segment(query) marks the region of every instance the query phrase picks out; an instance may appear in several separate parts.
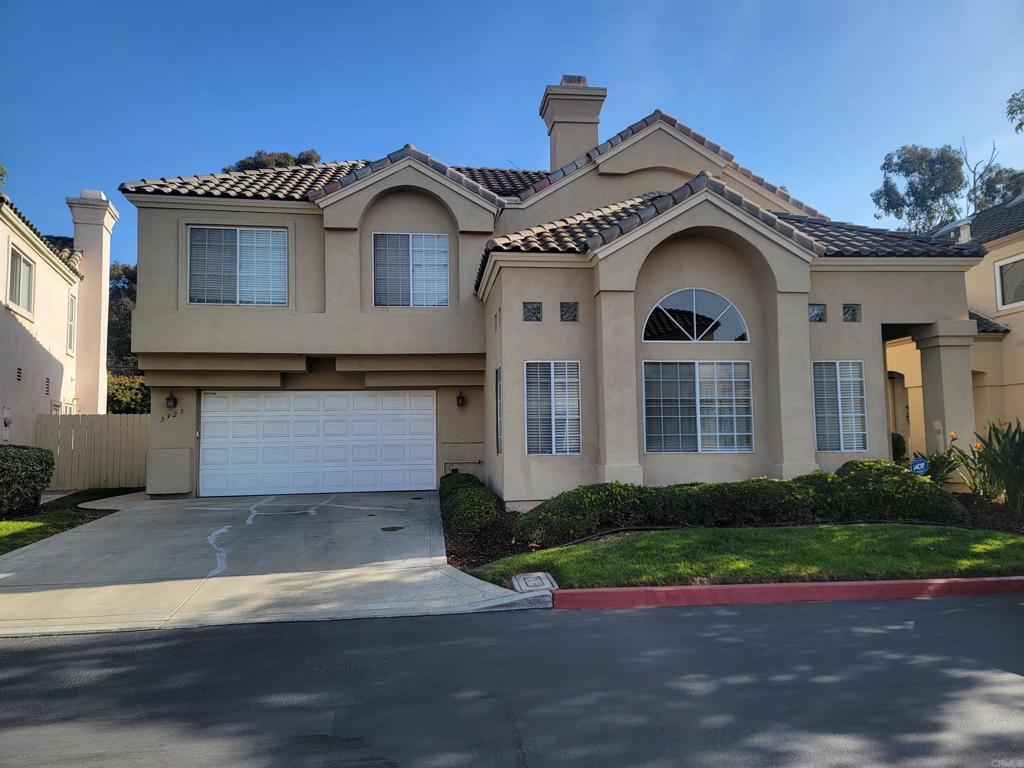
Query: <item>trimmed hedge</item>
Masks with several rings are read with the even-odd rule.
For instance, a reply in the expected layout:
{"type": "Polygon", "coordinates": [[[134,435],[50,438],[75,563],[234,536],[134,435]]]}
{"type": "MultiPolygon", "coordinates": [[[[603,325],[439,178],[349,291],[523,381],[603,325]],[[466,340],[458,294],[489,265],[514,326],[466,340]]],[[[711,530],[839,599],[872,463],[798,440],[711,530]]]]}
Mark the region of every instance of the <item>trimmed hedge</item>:
{"type": "Polygon", "coordinates": [[[786,481],[768,478],[756,478],[730,483],[711,483],[653,487],[629,485],[615,482],[581,487],[559,494],[518,517],[515,526],[516,539],[548,548],[609,529],[650,526],[740,527],[805,525],[818,523],[903,521],[966,524],[969,519],[965,508],[950,494],[930,481],[888,462],[856,461],[845,464],[835,473],[817,472],[786,481]]]}
{"type": "Polygon", "coordinates": [[[50,482],[54,469],[54,460],[52,452],[48,449],[16,445],[0,445],[0,517],[30,514],[38,511],[40,496],[50,482]]]}
{"type": "Polygon", "coordinates": [[[439,488],[439,495],[442,518],[447,531],[461,535],[475,533],[490,524],[496,522],[501,506],[500,499],[482,484],[475,475],[464,473],[450,473],[441,477],[439,488]]]}

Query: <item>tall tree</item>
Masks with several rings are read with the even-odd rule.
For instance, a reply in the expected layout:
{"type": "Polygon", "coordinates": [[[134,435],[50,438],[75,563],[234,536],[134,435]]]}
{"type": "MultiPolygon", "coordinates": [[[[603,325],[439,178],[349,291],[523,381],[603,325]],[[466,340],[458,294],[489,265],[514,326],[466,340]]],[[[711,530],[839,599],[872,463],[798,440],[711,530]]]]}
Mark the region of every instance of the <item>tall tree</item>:
{"type": "Polygon", "coordinates": [[[138,358],[131,351],[131,314],[136,305],[137,285],[137,265],[115,263],[110,266],[109,293],[108,332],[108,345],[107,350],[108,368],[119,373],[137,373],[138,358]]]}
{"type": "Polygon", "coordinates": [[[223,172],[258,170],[263,169],[320,163],[321,157],[315,149],[308,149],[293,155],[287,151],[277,152],[270,152],[260,149],[250,155],[242,158],[234,163],[223,168],[223,172]]]}
{"type": "Polygon", "coordinates": [[[886,155],[880,168],[883,173],[882,185],[870,195],[879,211],[875,217],[890,216],[902,221],[904,230],[926,232],[960,217],[960,198],[967,185],[961,155],[949,144],[935,149],[916,145],[905,145],[886,155]]]}
{"type": "Polygon", "coordinates": [[[6,181],[8,173],[6,168],[0,163],[0,187],[2,187],[6,181]]]}
{"type": "Polygon", "coordinates": [[[1009,121],[1014,124],[1014,129],[1016,133],[1024,133],[1024,88],[1009,97],[1007,101],[1006,114],[1009,121]]]}

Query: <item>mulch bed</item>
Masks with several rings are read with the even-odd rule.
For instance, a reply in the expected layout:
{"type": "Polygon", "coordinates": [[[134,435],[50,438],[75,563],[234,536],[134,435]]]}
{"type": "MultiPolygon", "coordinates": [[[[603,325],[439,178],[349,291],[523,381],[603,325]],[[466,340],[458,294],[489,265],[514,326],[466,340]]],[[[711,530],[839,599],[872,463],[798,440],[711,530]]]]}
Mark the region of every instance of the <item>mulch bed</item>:
{"type": "Polygon", "coordinates": [[[500,512],[497,521],[474,534],[453,534],[445,529],[445,540],[449,564],[461,570],[468,570],[506,556],[528,551],[528,547],[513,542],[512,525],[517,513],[500,512]]]}
{"type": "Polygon", "coordinates": [[[1018,515],[1006,504],[992,501],[972,493],[954,493],[954,495],[966,508],[971,518],[971,525],[978,528],[1017,533],[1024,532],[1024,520],[1018,515]]]}

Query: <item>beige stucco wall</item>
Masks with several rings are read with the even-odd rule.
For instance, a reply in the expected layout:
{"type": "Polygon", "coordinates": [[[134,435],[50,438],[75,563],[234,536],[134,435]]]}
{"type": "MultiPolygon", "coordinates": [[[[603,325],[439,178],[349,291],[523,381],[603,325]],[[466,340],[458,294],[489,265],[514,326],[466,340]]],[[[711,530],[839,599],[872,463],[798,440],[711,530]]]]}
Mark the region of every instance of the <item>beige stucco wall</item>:
{"type": "Polygon", "coordinates": [[[32,444],[34,437],[35,415],[59,412],[66,406],[78,411],[75,392],[76,353],[67,349],[68,297],[79,295],[79,280],[4,206],[0,206],[0,306],[0,414],[0,443],[32,444]],[[13,246],[34,263],[34,307],[30,314],[9,301],[10,261],[13,246]],[[4,414],[12,420],[8,427],[2,426],[4,414]],[[22,372],[20,382],[16,373],[19,368],[22,372]],[[49,395],[45,389],[49,378],[49,395]]]}

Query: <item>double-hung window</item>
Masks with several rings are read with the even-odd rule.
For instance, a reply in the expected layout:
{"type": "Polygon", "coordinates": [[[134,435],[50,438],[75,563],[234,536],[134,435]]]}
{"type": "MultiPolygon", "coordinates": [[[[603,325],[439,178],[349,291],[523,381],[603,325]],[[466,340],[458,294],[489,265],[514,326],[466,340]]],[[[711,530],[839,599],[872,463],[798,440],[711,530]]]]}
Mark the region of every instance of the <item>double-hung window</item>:
{"type": "Polygon", "coordinates": [[[69,294],[68,301],[67,328],[67,352],[74,352],[76,335],[76,323],[77,301],[74,295],[69,294]]]}
{"type": "Polygon", "coordinates": [[[12,247],[10,255],[9,286],[8,299],[12,303],[29,313],[33,313],[34,269],[35,264],[16,248],[12,247]]]}
{"type": "Polygon", "coordinates": [[[525,391],[526,453],[531,454],[581,454],[580,363],[575,361],[525,362],[525,391]]]}
{"type": "Polygon", "coordinates": [[[1024,253],[996,263],[997,296],[999,309],[1024,307],[1024,253]]]}
{"type": "Polygon", "coordinates": [[[682,361],[678,362],[644,362],[645,449],[649,453],[699,452],[704,453],[748,453],[754,451],[751,374],[751,366],[749,361],[682,361]]]}
{"type": "Polygon", "coordinates": [[[237,228],[190,226],[188,232],[188,301],[192,304],[227,304],[277,306],[286,306],[288,301],[288,253],[287,230],[267,228],[237,228]]]}
{"type": "Polygon", "coordinates": [[[867,420],[863,361],[815,361],[812,365],[812,375],[816,445],[817,451],[867,451],[867,420]]]}
{"type": "Polygon", "coordinates": [[[449,256],[448,234],[394,233],[374,233],[373,238],[373,282],[374,306],[447,307],[449,302],[449,256]]]}

